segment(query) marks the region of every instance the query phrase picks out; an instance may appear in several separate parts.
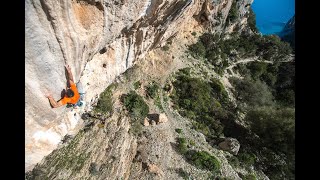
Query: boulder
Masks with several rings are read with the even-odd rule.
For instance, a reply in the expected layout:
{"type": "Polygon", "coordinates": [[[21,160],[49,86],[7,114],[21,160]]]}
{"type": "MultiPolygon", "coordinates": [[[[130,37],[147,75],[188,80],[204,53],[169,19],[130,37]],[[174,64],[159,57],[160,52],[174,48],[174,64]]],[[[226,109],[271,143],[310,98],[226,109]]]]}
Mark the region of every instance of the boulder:
{"type": "Polygon", "coordinates": [[[238,140],[234,138],[226,138],[224,141],[218,144],[219,148],[225,151],[227,151],[231,153],[232,154],[237,155],[238,152],[240,148],[240,144],[238,140]]]}
{"type": "Polygon", "coordinates": [[[148,171],[152,173],[154,173],[158,176],[164,176],[164,174],[162,170],[157,166],[154,164],[148,164],[148,171]]]}
{"type": "Polygon", "coordinates": [[[168,119],[166,115],[164,114],[166,113],[159,113],[161,114],[154,113],[152,114],[148,114],[147,117],[152,124],[152,120],[153,121],[157,124],[164,123],[168,121],[168,119]]]}
{"type": "Polygon", "coordinates": [[[163,113],[162,112],[159,116],[158,123],[157,121],[158,125],[160,123],[164,123],[168,121],[168,120],[167,116],[163,113]]]}
{"type": "Polygon", "coordinates": [[[151,120],[151,124],[152,126],[156,125],[156,122],[153,120],[151,120]]]}
{"type": "Polygon", "coordinates": [[[149,120],[147,117],[144,119],[144,126],[149,126],[150,125],[149,120]]]}

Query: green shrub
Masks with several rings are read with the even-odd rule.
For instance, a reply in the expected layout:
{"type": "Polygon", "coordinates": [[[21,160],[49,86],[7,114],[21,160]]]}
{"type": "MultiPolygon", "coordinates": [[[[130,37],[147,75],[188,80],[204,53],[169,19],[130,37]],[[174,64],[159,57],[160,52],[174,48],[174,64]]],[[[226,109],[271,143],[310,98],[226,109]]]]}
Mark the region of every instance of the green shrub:
{"type": "Polygon", "coordinates": [[[253,81],[253,80],[249,78],[241,79],[235,78],[231,78],[233,79],[230,79],[232,84],[235,88],[236,92],[235,91],[236,95],[237,98],[240,102],[248,104],[250,106],[259,106],[272,105],[274,104],[273,100],[274,98],[269,88],[265,83],[260,81],[261,80],[253,81]]]}
{"type": "Polygon", "coordinates": [[[177,139],[178,141],[178,151],[182,154],[186,154],[188,150],[187,146],[187,142],[185,138],[179,138],[177,139]]]}
{"type": "Polygon", "coordinates": [[[222,83],[217,79],[211,79],[210,83],[209,81],[210,86],[212,89],[212,91],[214,95],[218,100],[222,102],[227,103],[228,99],[228,95],[222,83]]]}
{"type": "Polygon", "coordinates": [[[177,169],[176,171],[179,175],[181,177],[185,180],[188,180],[193,179],[190,174],[185,171],[181,168],[177,169]]]}
{"type": "Polygon", "coordinates": [[[161,96],[157,95],[154,101],[155,105],[157,106],[160,112],[164,112],[164,111],[163,107],[161,103],[160,97],[161,96]]]}
{"type": "Polygon", "coordinates": [[[265,35],[259,43],[259,48],[261,53],[261,57],[267,60],[277,61],[282,59],[286,57],[288,55],[292,53],[292,48],[291,48],[289,43],[282,41],[281,40],[278,35],[265,35]]]}
{"type": "Polygon", "coordinates": [[[196,36],[197,33],[195,32],[190,33],[194,36],[196,36]]]}
{"type": "Polygon", "coordinates": [[[101,93],[97,103],[97,107],[96,105],[95,110],[96,111],[104,113],[112,113],[113,109],[113,105],[112,94],[113,89],[116,87],[115,84],[112,84],[108,86],[105,91],[101,93]]]}
{"type": "Polygon", "coordinates": [[[260,76],[260,80],[264,81],[269,87],[273,88],[277,80],[277,75],[274,73],[268,72],[266,72],[260,76]]]}
{"type": "Polygon", "coordinates": [[[163,89],[165,92],[169,92],[171,88],[170,85],[171,84],[166,83],[163,88],[163,89]]]}
{"type": "Polygon", "coordinates": [[[205,44],[205,48],[207,51],[214,50],[214,47],[216,47],[216,45],[219,41],[219,37],[220,38],[218,34],[205,33],[203,34],[199,37],[199,42],[201,42],[204,46],[205,44]]]}
{"type": "Polygon", "coordinates": [[[206,50],[204,45],[199,41],[197,43],[193,44],[188,47],[189,50],[191,55],[196,58],[199,57],[205,57],[206,50]]]}
{"type": "Polygon", "coordinates": [[[195,121],[192,121],[192,127],[197,131],[205,135],[206,136],[210,136],[211,134],[210,128],[204,123],[199,122],[195,121]]]}
{"type": "Polygon", "coordinates": [[[269,147],[276,151],[279,151],[285,153],[291,152],[295,147],[295,110],[291,108],[284,108],[278,109],[270,107],[260,107],[262,108],[251,109],[247,114],[245,120],[251,123],[251,127],[252,131],[256,133],[261,139],[266,147],[269,147]]]}
{"type": "Polygon", "coordinates": [[[205,169],[214,172],[216,172],[221,169],[219,168],[221,167],[220,163],[217,158],[209,154],[208,152],[204,151],[196,152],[198,151],[188,151],[187,158],[190,162],[198,168],[201,169],[205,169]]]}
{"type": "Polygon", "coordinates": [[[248,25],[253,32],[258,32],[258,30],[256,26],[256,17],[254,11],[253,11],[251,6],[250,5],[249,11],[249,15],[247,21],[248,25]]]}
{"type": "Polygon", "coordinates": [[[128,81],[131,81],[136,75],[138,67],[137,65],[133,65],[133,66],[129,68],[123,73],[123,77],[128,81]]]}
{"type": "Polygon", "coordinates": [[[195,113],[196,114],[208,113],[211,109],[215,108],[214,99],[211,93],[211,88],[209,84],[204,82],[199,79],[185,76],[178,76],[176,81],[173,82],[174,87],[176,91],[176,92],[175,96],[178,97],[174,99],[176,104],[178,104],[180,108],[182,108],[186,111],[191,111],[195,113]]]}
{"type": "Polygon", "coordinates": [[[143,98],[133,91],[130,91],[128,94],[124,95],[123,95],[121,99],[126,108],[129,112],[134,118],[143,119],[146,117],[149,112],[149,108],[147,104],[144,102],[143,98]]]}
{"type": "Polygon", "coordinates": [[[156,97],[159,90],[159,88],[158,84],[157,84],[154,82],[150,83],[146,88],[146,93],[147,97],[152,98],[152,99],[156,97]]]}
{"type": "Polygon", "coordinates": [[[136,81],[133,85],[134,85],[134,88],[135,90],[141,87],[141,85],[140,81],[136,81]]]}
{"type": "Polygon", "coordinates": [[[246,180],[257,180],[256,176],[253,174],[248,174],[246,175],[241,179],[246,180]]]}
{"type": "Polygon", "coordinates": [[[212,50],[210,52],[209,50],[206,54],[206,57],[209,62],[213,65],[217,65],[219,58],[219,52],[212,50]]]}
{"type": "MultiPolygon", "coordinates": [[[[264,82],[274,91],[274,86],[277,80],[278,72],[278,68],[279,64],[278,63],[270,64],[262,62],[251,62],[247,64],[246,69],[244,65],[242,65],[246,72],[245,76],[249,77],[248,73],[252,79],[257,80],[259,79],[260,80],[264,82]]],[[[242,72],[241,73],[242,75],[242,72]]]]}
{"type": "Polygon", "coordinates": [[[177,128],[177,129],[174,130],[179,134],[180,134],[182,133],[182,129],[177,128]]]}
{"type": "Polygon", "coordinates": [[[252,62],[248,64],[247,67],[250,71],[251,75],[251,77],[255,80],[259,79],[261,75],[266,73],[268,64],[263,62],[252,62]]]}
{"type": "MultiPolygon", "coordinates": [[[[244,80],[252,78],[251,83],[249,83],[247,87],[252,85],[257,84],[251,88],[252,90],[259,86],[265,83],[268,87],[269,90],[272,94],[279,105],[286,106],[294,107],[295,103],[295,68],[294,63],[279,63],[269,64],[261,62],[251,62],[247,66],[238,64],[236,67],[239,72],[246,77],[244,80]]],[[[244,88],[240,84],[240,89],[244,88]]],[[[266,90],[265,86],[261,88],[266,90]]],[[[247,84],[248,82],[243,84],[247,84]]]]}
{"type": "Polygon", "coordinates": [[[232,167],[237,168],[240,166],[240,163],[237,157],[236,156],[232,156],[228,158],[228,161],[232,167]]]}
{"type": "Polygon", "coordinates": [[[238,157],[238,159],[241,164],[242,165],[248,167],[254,165],[254,164],[256,160],[255,155],[250,153],[239,153],[237,159],[238,157]]]}
{"type": "Polygon", "coordinates": [[[137,119],[139,120],[136,120],[131,123],[131,128],[130,126],[129,132],[136,136],[139,136],[141,134],[143,126],[141,120],[137,119]]]}
{"type": "MultiPolygon", "coordinates": [[[[251,149],[249,154],[255,153],[257,157],[255,165],[264,170],[267,176],[271,179],[291,179],[295,174],[295,110],[292,108],[285,108],[283,107],[279,109],[276,107],[258,107],[260,108],[255,108],[249,111],[246,116],[245,119],[250,125],[252,132],[256,134],[259,138],[251,142],[248,146],[244,145],[243,148],[247,149],[251,149]]],[[[249,159],[249,163],[251,158],[243,157],[244,160],[249,159]]]]}
{"type": "Polygon", "coordinates": [[[195,146],[195,141],[193,140],[189,140],[189,142],[191,146],[195,146]]]}
{"type": "Polygon", "coordinates": [[[277,100],[282,104],[286,106],[294,107],[295,105],[295,64],[293,63],[281,63],[279,66],[278,74],[276,84],[275,82],[276,95],[275,95],[277,100]]]}
{"type": "Polygon", "coordinates": [[[223,86],[220,81],[216,79],[212,79],[208,82],[203,81],[197,78],[193,78],[184,74],[189,74],[189,71],[183,70],[177,73],[176,81],[173,82],[174,90],[171,97],[174,104],[174,108],[178,109],[179,113],[183,116],[193,120],[192,124],[194,129],[202,133],[208,137],[219,136],[223,133],[224,126],[220,122],[220,118],[226,119],[226,112],[222,110],[223,108],[219,101],[223,102],[223,105],[227,105],[228,100],[228,96],[223,86]]]}
{"type": "Polygon", "coordinates": [[[177,76],[190,76],[191,70],[191,68],[189,67],[187,68],[180,69],[177,73],[177,76]]]}
{"type": "Polygon", "coordinates": [[[164,51],[168,51],[170,49],[168,45],[166,45],[162,47],[163,52],[164,51]]]}
{"type": "Polygon", "coordinates": [[[247,69],[246,65],[242,64],[237,64],[235,67],[238,72],[243,76],[245,77],[250,76],[250,70],[247,69]]]}
{"type": "Polygon", "coordinates": [[[216,66],[214,69],[215,69],[215,72],[221,76],[223,76],[224,70],[223,68],[220,68],[216,66]]]}
{"type": "Polygon", "coordinates": [[[217,176],[217,178],[214,174],[210,179],[221,180],[233,180],[233,179],[229,177],[225,177],[217,176]]]}
{"type": "Polygon", "coordinates": [[[226,20],[226,26],[230,25],[229,24],[229,21],[232,23],[239,17],[238,10],[236,6],[237,6],[236,0],[234,0],[229,11],[228,16],[226,20]]]}

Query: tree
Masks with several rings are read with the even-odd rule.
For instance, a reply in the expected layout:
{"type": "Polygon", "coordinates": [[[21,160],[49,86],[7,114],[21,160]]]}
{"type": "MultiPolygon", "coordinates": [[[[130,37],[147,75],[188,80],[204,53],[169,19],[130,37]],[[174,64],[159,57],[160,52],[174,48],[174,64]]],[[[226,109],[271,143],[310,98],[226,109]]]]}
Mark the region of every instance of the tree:
{"type": "Polygon", "coordinates": [[[248,24],[248,25],[253,32],[258,32],[258,30],[256,26],[256,18],[255,14],[250,6],[249,11],[249,15],[247,20],[248,24]]]}
{"type": "Polygon", "coordinates": [[[260,81],[260,80],[253,81],[253,80],[247,77],[242,80],[243,79],[234,78],[230,80],[235,87],[237,98],[240,102],[248,104],[250,106],[262,106],[273,105],[273,96],[269,88],[265,83],[260,81]]]}
{"type": "Polygon", "coordinates": [[[146,117],[149,112],[149,108],[147,104],[144,102],[143,98],[133,91],[131,91],[127,94],[122,96],[122,101],[126,108],[134,118],[143,119],[146,117]]]}

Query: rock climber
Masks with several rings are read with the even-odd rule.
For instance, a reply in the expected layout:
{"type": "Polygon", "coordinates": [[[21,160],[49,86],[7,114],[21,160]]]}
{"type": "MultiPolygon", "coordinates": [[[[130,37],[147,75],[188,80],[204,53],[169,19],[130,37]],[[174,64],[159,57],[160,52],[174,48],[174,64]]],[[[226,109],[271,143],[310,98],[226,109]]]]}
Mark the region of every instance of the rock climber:
{"type": "Polygon", "coordinates": [[[67,73],[67,87],[65,91],[64,89],[64,96],[58,102],[54,100],[54,99],[51,94],[47,94],[46,96],[49,100],[52,107],[55,108],[62,106],[66,104],[70,105],[74,105],[77,104],[80,98],[80,94],[79,93],[76,85],[74,82],[74,80],[72,75],[71,68],[68,66],[70,65],[65,65],[65,66],[67,73]]]}

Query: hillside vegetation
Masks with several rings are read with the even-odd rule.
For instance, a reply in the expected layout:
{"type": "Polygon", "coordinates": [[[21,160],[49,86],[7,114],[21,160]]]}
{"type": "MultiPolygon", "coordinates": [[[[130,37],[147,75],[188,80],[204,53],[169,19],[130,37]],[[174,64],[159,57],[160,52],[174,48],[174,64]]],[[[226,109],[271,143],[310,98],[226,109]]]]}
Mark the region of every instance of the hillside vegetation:
{"type": "Polygon", "coordinates": [[[175,89],[175,95],[173,99],[180,114],[192,119],[196,119],[195,127],[209,138],[217,136],[222,133],[226,136],[235,138],[239,140],[241,147],[238,155],[230,157],[229,160],[234,167],[245,167],[249,168],[251,166],[264,172],[272,179],[294,179],[295,173],[295,68],[294,61],[287,61],[288,56],[292,54],[292,50],[288,43],[282,41],[276,35],[263,36],[256,34],[235,33],[227,37],[206,33],[199,37],[199,39],[196,43],[189,46],[189,51],[192,56],[214,65],[217,74],[224,75],[226,69],[232,63],[244,58],[256,58],[261,60],[255,61],[244,64],[239,63],[233,69],[241,78],[237,76],[231,76],[229,80],[234,88],[232,92],[236,100],[237,107],[228,107],[227,96],[222,92],[223,86],[217,91],[209,85],[213,82],[205,82],[186,76],[185,70],[183,75],[178,72],[177,79],[174,83],[175,89]],[[238,114],[244,114],[243,122],[248,125],[246,127],[235,123],[235,119],[239,119],[238,114]]]}

